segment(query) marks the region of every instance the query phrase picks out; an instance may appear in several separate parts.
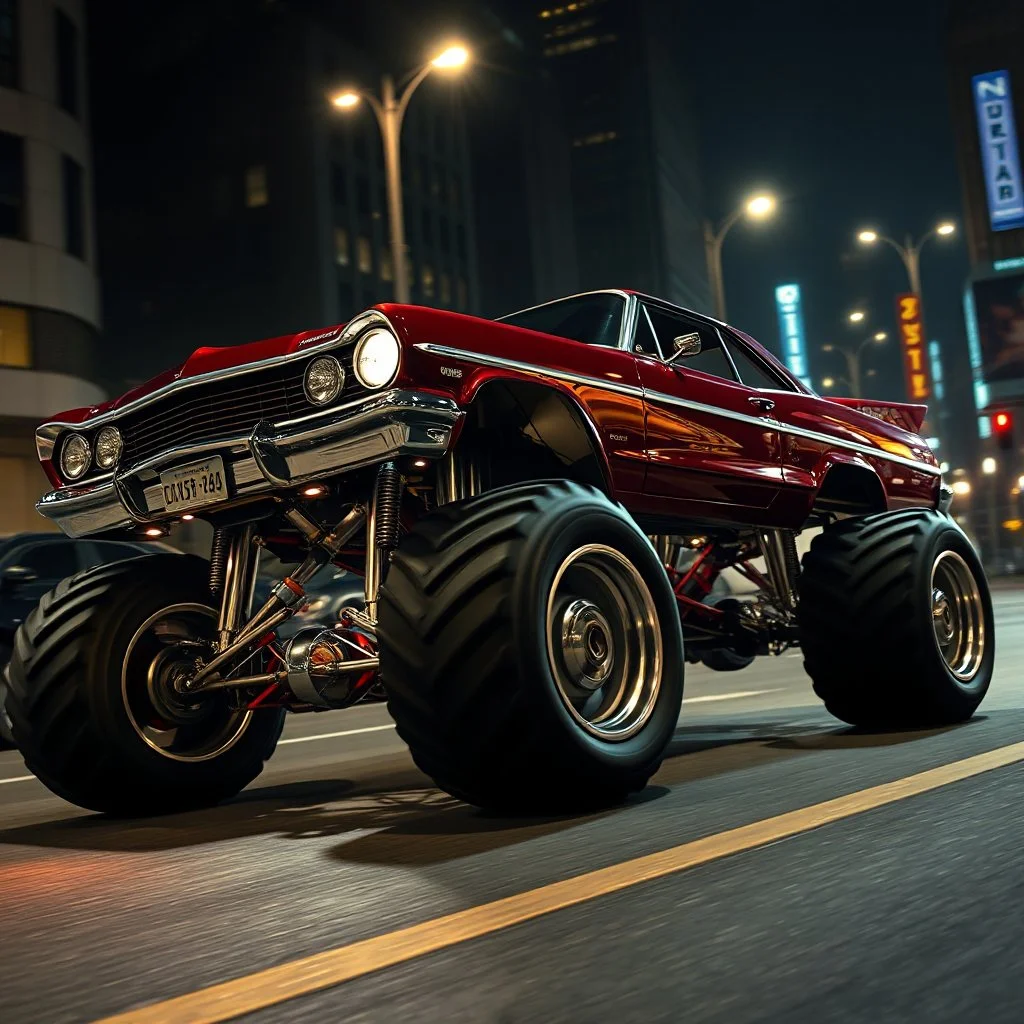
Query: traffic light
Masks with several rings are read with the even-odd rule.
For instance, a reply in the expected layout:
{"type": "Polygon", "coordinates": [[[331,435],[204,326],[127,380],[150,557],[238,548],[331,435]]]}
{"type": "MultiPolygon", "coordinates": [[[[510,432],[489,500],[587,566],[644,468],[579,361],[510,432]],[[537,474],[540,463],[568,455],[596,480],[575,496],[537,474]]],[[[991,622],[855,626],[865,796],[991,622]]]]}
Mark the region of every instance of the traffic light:
{"type": "Polygon", "coordinates": [[[1014,446],[1014,426],[1012,413],[1006,411],[995,412],[992,418],[992,428],[1000,450],[1012,450],[1014,446]]]}

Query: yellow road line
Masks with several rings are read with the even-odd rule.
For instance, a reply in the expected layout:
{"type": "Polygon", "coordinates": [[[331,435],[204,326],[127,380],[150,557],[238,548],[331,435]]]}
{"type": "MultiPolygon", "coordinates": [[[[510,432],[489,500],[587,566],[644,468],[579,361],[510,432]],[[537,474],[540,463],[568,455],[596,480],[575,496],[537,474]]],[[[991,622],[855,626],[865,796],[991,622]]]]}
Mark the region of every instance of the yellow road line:
{"type": "Polygon", "coordinates": [[[475,907],[307,957],[105,1019],[95,1024],[215,1024],[347,982],[356,978],[604,896],[795,835],[961,781],[1024,760],[1023,741],[913,775],[796,810],[475,907]]]}

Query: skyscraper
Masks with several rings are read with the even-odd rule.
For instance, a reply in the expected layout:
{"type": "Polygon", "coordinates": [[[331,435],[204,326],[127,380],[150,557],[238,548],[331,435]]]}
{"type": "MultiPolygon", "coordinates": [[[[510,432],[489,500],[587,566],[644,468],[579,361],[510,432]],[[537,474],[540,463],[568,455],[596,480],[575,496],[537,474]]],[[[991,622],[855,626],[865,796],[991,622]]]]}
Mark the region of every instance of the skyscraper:
{"type": "Polygon", "coordinates": [[[702,235],[701,174],[691,88],[685,73],[684,5],[675,0],[562,0],[536,5],[534,32],[538,49],[559,87],[571,142],[573,212],[581,287],[636,286],[699,310],[709,310],[710,300],[702,235]]]}

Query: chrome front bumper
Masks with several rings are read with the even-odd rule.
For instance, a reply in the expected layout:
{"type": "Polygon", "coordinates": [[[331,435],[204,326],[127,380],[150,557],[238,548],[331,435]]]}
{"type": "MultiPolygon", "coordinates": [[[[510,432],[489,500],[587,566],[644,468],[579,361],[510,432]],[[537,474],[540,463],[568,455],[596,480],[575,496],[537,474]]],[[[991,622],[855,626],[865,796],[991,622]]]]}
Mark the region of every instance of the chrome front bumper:
{"type": "Polygon", "coordinates": [[[420,392],[393,390],[360,402],[279,423],[259,422],[249,437],[228,438],[170,451],[142,464],[128,467],[101,481],[63,487],[46,494],[36,505],[38,512],[58,525],[67,536],[75,538],[174,518],[178,513],[166,513],[159,473],[214,455],[223,457],[231,501],[188,510],[198,516],[208,508],[228,506],[234,500],[252,497],[408,455],[436,459],[446,453],[453,431],[463,415],[454,400],[420,392]]]}

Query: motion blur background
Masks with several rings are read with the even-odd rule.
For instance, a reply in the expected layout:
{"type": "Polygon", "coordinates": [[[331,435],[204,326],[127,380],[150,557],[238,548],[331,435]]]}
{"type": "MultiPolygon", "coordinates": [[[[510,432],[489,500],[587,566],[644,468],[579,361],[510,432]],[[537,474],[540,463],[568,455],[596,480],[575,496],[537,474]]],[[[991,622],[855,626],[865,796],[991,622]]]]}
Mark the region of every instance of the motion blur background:
{"type": "Polygon", "coordinates": [[[682,0],[435,0],[0,0],[0,534],[43,527],[31,506],[46,486],[33,455],[32,430],[52,413],[119,393],[205,345],[226,345],[345,320],[363,307],[396,297],[380,131],[366,102],[342,109],[330,102],[344,88],[378,89],[382,74],[404,75],[457,39],[472,55],[457,75],[432,74],[411,100],[401,135],[406,257],[412,301],[491,317],[573,291],[612,286],[639,288],[702,311],[716,312],[707,237],[719,238],[728,318],[803,371],[819,392],[930,403],[927,431],[958,495],[955,508],[995,572],[1024,566],[1020,443],[1024,429],[1024,217],[1015,127],[1024,124],[1024,6],[993,0],[876,0],[824,7],[798,2],[705,4],[682,0]],[[744,217],[744,202],[759,194],[776,199],[770,217],[744,217]],[[899,323],[897,297],[919,293],[913,317],[899,323]],[[920,251],[918,283],[904,263],[920,251]]]}

